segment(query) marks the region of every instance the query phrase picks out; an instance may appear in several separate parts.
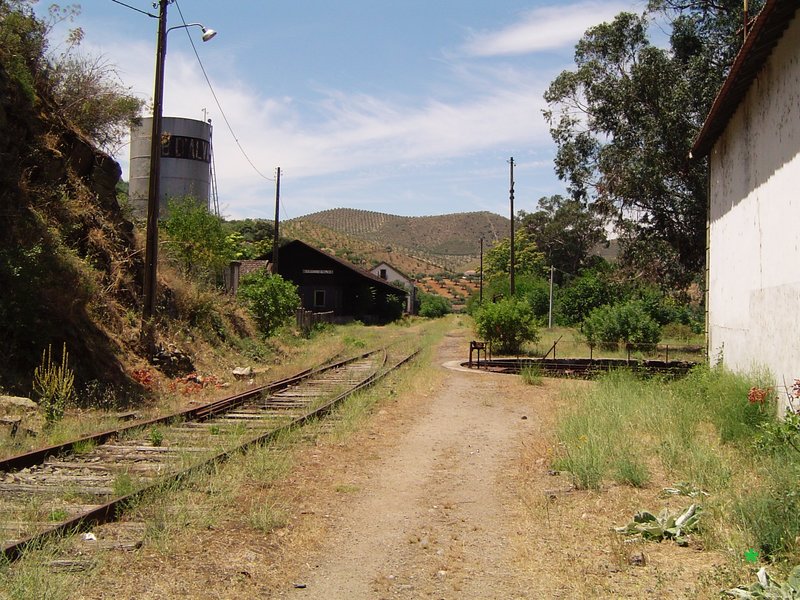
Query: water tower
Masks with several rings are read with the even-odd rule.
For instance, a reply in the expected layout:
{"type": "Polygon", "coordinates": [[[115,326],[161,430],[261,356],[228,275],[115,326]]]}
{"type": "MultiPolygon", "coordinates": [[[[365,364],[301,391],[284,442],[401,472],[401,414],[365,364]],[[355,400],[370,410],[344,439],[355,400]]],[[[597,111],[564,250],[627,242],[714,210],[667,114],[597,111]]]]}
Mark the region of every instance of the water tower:
{"type": "MultiPolygon", "coordinates": [[[[174,117],[162,117],[161,164],[159,210],[160,217],[165,218],[168,200],[177,197],[192,196],[202,205],[209,209],[212,152],[211,143],[211,125],[205,121],[174,117]]],[[[131,134],[129,199],[134,215],[143,219],[147,219],[152,117],[144,117],[138,126],[132,127],[131,134]]]]}

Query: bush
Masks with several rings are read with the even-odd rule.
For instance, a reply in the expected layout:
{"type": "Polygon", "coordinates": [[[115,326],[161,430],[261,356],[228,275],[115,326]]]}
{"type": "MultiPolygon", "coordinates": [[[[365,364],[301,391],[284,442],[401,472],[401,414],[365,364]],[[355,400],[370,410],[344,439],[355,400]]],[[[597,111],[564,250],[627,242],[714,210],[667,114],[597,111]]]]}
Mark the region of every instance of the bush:
{"type": "Polygon", "coordinates": [[[169,238],[168,251],[178,262],[185,273],[201,280],[212,281],[232,257],[230,247],[220,218],[208,212],[207,208],[190,196],[170,200],[168,204],[168,215],[163,227],[169,238]]]}
{"type": "Polygon", "coordinates": [[[538,324],[530,306],[526,301],[511,298],[495,303],[488,303],[478,310],[475,316],[477,334],[490,343],[493,351],[497,353],[518,354],[525,342],[535,342],[539,340],[538,324]]]}
{"type": "Polygon", "coordinates": [[[261,271],[245,276],[240,282],[238,295],[244,299],[253,315],[262,333],[267,337],[273,335],[277,328],[286,323],[300,304],[300,300],[296,286],[285,280],[279,275],[272,275],[265,271],[261,271]]]}
{"type": "Polygon", "coordinates": [[[560,321],[567,325],[573,325],[581,322],[596,308],[613,303],[620,293],[610,281],[608,274],[599,268],[585,271],[568,285],[559,290],[557,301],[557,312],[560,321]]]}
{"type": "Polygon", "coordinates": [[[420,302],[419,315],[426,318],[438,318],[450,313],[452,309],[451,303],[444,297],[434,294],[420,293],[420,302]]]}
{"type": "Polygon", "coordinates": [[[615,344],[622,342],[628,344],[655,344],[660,340],[661,332],[659,325],[647,312],[641,303],[637,301],[630,301],[625,303],[605,306],[593,310],[585,320],[583,326],[583,331],[590,343],[615,344]]]}

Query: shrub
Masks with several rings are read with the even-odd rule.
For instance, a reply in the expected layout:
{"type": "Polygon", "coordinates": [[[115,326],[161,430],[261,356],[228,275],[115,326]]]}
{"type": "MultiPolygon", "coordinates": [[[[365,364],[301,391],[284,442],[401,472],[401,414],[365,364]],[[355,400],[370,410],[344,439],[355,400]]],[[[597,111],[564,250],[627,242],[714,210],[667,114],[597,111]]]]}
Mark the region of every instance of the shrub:
{"type": "Polygon", "coordinates": [[[537,322],[529,303],[511,297],[496,303],[488,303],[479,309],[475,316],[477,334],[490,343],[494,352],[513,354],[519,353],[524,343],[538,341],[539,335],[537,322]]]}
{"type": "Polygon", "coordinates": [[[285,280],[279,275],[272,275],[265,271],[260,271],[248,275],[241,280],[239,288],[239,296],[244,299],[253,315],[262,333],[267,337],[273,334],[277,328],[286,323],[300,304],[296,286],[285,280]]]}
{"type": "Polygon", "coordinates": [[[453,309],[449,300],[436,294],[420,293],[420,304],[419,315],[426,318],[438,318],[450,313],[453,309]]]}
{"type": "Polygon", "coordinates": [[[580,323],[589,315],[592,310],[614,302],[620,293],[620,289],[615,289],[608,275],[600,269],[586,270],[567,286],[560,289],[557,298],[557,312],[560,321],[568,325],[580,323]]]}
{"type": "Polygon", "coordinates": [[[659,325],[646,311],[639,301],[630,301],[625,303],[605,306],[593,310],[583,323],[583,331],[590,343],[614,344],[621,342],[628,344],[656,344],[660,339],[661,332],[659,325]]]}

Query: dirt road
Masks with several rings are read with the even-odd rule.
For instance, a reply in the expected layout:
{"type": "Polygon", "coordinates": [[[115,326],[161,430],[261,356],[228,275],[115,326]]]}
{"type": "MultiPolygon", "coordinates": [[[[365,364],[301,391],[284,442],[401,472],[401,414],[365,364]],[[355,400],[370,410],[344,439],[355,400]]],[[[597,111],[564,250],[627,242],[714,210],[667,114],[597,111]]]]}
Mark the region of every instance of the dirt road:
{"type": "Polygon", "coordinates": [[[418,404],[406,425],[385,434],[396,438],[388,441],[380,457],[362,474],[350,502],[336,518],[335,532],[301,572],[298,587],[288,595],[294,598],[327,600],[369,598],[525,598],[525,585],[516,570],[511,539],[516,533],[513,524],[513,499],[504,476],[517,452],[520,431],[533,426],[536,416],[526,413],[517,378],[506,380],[501,376],[451,367],[456,359],[462,359],[468,342],[462,333],[446,337],[435,357],[443,372],[425,402],[418,404]]]}

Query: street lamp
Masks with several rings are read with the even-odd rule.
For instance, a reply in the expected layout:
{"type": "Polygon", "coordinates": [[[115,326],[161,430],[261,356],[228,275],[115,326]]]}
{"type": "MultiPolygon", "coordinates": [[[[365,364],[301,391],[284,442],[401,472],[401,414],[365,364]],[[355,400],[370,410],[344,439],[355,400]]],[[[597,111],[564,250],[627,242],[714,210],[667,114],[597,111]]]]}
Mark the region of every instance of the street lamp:
{"type": "Polygon", "coordinates": [[[167,28],[167,7],[171,0],[159,0],[158,30],[151,139],[146,237],[145,266],[143,289],[142,335],[145,344],[152,346],[152,323],[157,287],[158,226],[160,194],[160,170],[164,73],[167,35],[169,31],[196,26],[201,28],[203,32],[202,39],[205,43],[216,35],[216,31],[205,28],[201,23],[193,23],[167,28]]]}

